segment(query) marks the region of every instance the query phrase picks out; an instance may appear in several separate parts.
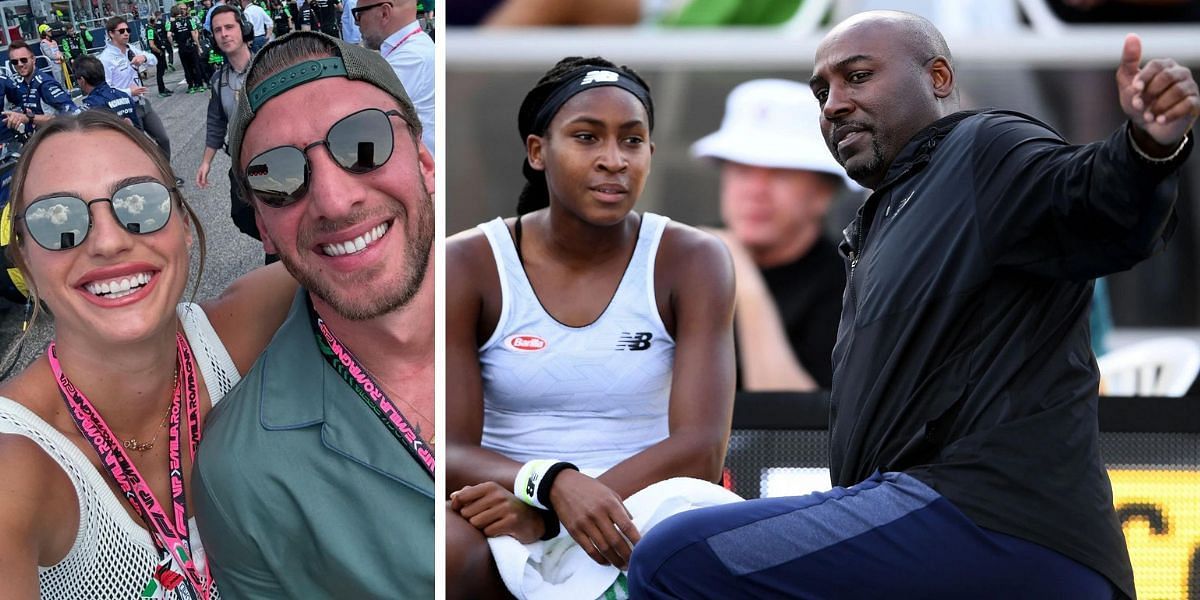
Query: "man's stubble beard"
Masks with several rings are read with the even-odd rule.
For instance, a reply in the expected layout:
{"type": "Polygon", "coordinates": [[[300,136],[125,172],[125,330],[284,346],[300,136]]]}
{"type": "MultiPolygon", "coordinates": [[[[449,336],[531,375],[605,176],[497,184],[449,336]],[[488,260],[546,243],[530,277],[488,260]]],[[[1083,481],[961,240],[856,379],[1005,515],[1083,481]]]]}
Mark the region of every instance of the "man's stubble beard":
{"type": "MultiPolygon", "coordinates": [[[[283,252],[278,255],[290,274],[308,291],[330,306],[340,317],[352,321],[363,321],[373,319],[403,308],[415,297],[425,279],[432,250],[434,234],[434,220],[432,198],[421,180],[421,202],[416,214],[415,230],[409,238],[407,228],[411,221],[409,211],[402,204],[400,213],[394,218],[392,228],[403,228],[407,241],[403,255],[404,276],[394,290],[383,290],[381,295],[366,303],[348,301],[339,296],[340,288],[337,284],[323,280],[318,276],[304,269],[283,252]]],[[[395,234],[390,228],[386,235],[395,234]]],[[[385,263],[385,267],[390,267],[391,263],[385,263]]],[[[277,248],[282,246],[276,241],[277,248]]]]}
{"type": "Polygon", "coordinates": [[[878,171],[883,168],[883,163],[882,148],[876,136],[872,134],[871,141],[871,158],[864,164],[854,167],[847,167],[839,158],[838,160],[846,169],[847,175],[856,182],[869,181],[878,176],[882,176],[878,171]]]}

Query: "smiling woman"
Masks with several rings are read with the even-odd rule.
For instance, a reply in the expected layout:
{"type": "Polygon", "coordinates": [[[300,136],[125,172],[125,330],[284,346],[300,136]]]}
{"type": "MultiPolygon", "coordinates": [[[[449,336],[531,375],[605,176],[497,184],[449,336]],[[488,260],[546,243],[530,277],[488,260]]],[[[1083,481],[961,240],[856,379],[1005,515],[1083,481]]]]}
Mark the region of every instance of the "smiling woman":
{"type": "Polygon", "coordinates": [[[524,186],[514,219],[497,218],[447,241],[447,371],[457,374],[446,383],[448,426],[447,594],[451,598],[502,597],[506,589],[518,598],[596,598],[608,588],[620,596],[632,547],[652,524],[647,513],[625,507],[656,505],[655,498],[681,508],[737,499],[714,484],[723,462],[733,402],[732,267],[727,251],[715,237],[658,215],[633,211],[650,172],[655,111],[648,85],[635,72],[600,58],[567,58],[555,65],[527,95],[517,117],[525,147],[524,186]],[[575,556],[564,571],[537,557],[575,556]]]}
{"type": "Polygon", "coordinates": [[[24,371],[0,387],[0,523],[0,579],[15,598],[137,597],[148,592],[162,598],[218,598],[190,512],[191,488],[186,485],[204,417],[249,367],[281,321],[296,283],[278,267],[267,267],[238,281],[219,299],[201,304],[180,303],[189,279],[191,247],[198,238],[202,273],[204,235],[194,212],[173,184],[175,177],[164,157],[147,137],[111,113],[90,110],[77,116],[55,118],[26,145],[13,177],[13,242],[8,258],[27,281],[31,305],[48,307],[55,320],[54,343],[24,371]],[[74,168],[65,176],[60,167],[69,160],[74,168]]]}

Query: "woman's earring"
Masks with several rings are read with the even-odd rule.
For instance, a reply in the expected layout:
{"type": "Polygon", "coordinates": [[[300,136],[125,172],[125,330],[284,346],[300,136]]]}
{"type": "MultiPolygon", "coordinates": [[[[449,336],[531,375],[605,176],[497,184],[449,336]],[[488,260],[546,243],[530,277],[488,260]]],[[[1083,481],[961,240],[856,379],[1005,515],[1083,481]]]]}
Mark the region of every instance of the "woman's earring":
{"type": "Polygon", "coordinates": [[[34,306],[32,297],[26,295],[26,300],[24,310],[22,326],[22,332],[25,332],[28,328],[32,315],[34,306]]]}

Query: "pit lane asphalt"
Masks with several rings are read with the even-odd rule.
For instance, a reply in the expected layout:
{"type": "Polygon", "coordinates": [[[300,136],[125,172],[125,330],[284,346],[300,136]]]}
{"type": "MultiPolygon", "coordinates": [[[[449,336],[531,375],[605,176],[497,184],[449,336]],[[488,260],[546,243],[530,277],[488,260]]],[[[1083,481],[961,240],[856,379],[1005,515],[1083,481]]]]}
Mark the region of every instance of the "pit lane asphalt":
{"type": "MultiPolygon", "coordinates": [[[[227,173],[230,166],[229,156],[218,151],[209,174],[209,187],[200,190],[195,183],[195,175],[204,151],[205,127],[208,93],[187,94],[179,57],[176,52],[175,61],[176,71],[167,73],[164,79],[169,89],[175,92],[171,97],[159,98],[152,77],[148,80],[152,105],[162,120],[170,138],[172,153],[171,163],[178,177],[185,180],[181,190],[198,214],[207,238],[207,254],[204,272],[195,296],[197,301],[215,297],[234,279],[263,263],[264,256],[261,243],[237,230],[229,216],[229,183],[227,173]]],[[[0,372],[7,368],[21,333],[23,308],[0,298],[0,372]]],[[[41,353],[51,339],[52,327],[51,319],[42,314],[31,329],[20,353],[15,373],[41,353]]],[[[199,263],[197,250],[193,250],[191,280],[183,298],[190,298],[199,263]]]]}

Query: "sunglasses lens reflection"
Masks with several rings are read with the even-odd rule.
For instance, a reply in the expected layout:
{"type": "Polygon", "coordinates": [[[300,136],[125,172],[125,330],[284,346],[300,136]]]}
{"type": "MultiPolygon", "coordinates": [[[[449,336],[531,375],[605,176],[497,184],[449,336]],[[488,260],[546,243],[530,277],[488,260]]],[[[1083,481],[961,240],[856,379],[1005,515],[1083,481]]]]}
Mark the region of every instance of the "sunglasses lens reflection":
{"type": "Polygon", "coordinates": [[[393,150],[393,130],[386,114],[376,109],[370,109],[352,115],[341,120],[331,128],[327,137],[331,153],[341,166],[350,172],[359,174],[370,172],[387,162],[393,150]]]}
{"type": "Polygon", "coordinates": [[[286,206],[298,200],[305,185],[306,175],[306,158],[298,148],[288,146],[276,148],[259,155],[250,161],[245,172],[249,185],[259,199],[270,206],[277,207],[286,206]]]}
{"type": "Polygon", "coordinates": [[[112,206],[118,220],[127,231],[136,234],[149,234],[162,229],[166,224],[172,212],[172,203],[169,192],[162,184],[155,182],[143,182],[121,188],[112,198],[112,206]]]}
{"type": "Polygon", "coordinates": [[[29,205],[26,210],[24,220],[25,226],[30,235],[39,245],[48,250],[62,250],[69,249],[82,242],[88,229],[90,219],[86,203],[78,198],[66,196],[42,199],[29,205]]]}

